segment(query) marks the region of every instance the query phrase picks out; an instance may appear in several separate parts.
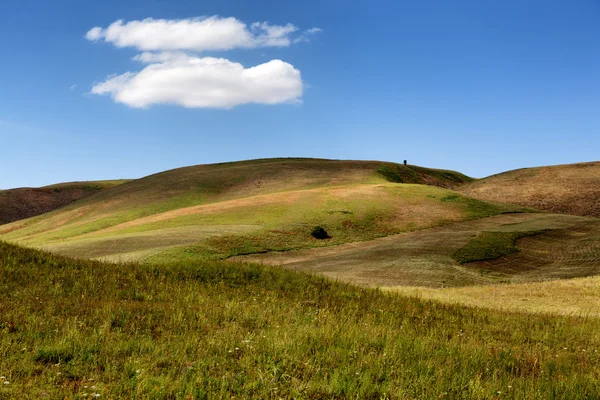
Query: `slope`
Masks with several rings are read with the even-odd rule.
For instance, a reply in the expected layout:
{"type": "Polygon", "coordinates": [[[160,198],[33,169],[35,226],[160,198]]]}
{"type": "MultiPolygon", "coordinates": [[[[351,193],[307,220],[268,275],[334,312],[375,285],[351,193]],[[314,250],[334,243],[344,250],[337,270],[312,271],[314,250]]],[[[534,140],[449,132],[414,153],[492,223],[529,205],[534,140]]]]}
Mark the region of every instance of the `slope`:
{"type": "Polygon", "coordinates": [[[504,283],[528,282],[600,275],[600,219],[545,213],[524,213],[500,215],[471,221],[456,222],[439,227],[394,235],[378,239],[326,248],[247,255],[233,258],[237,261],[248,261],[281,266],[300,271],[321,274],[334,279],[367,286],[394,286],[443,288],[504,283]],[[503,247],[506,236],[513,238],[514,246],[490,257],[490,248],[503,247]],[[472,249],[476,246],[483,251],[471,251],[471,259],[466,262],[459,256],[464,249],[472,249]]]}
{"type": "Polygon", "coordinates": [[[502,173],[468,183],[458,189],[469,196],[483,200],[517,204],[551,212],[587,216],[600,217],[600,162],[572,164],[522,169],[502,173]]]}
{"type": "Polygon", "coordinates": [[[0,399],[82,398],[133,399],[249,398],[340,399],[344,398],[383,399],[473,398],[568,399],[598,398],[600,370],[600,319],[517,314],[437,304],[339,283],[278,268],[218,262],[181,263],[168,265],[105,264],[81,260],[77,261],[0,243],[0,377],[0,399]]]}
{"type": "MultiPolygon", "coordinates": [[[[439,225],[447,222],[478,218],[508,211],[519,211],[520,207],[507,207],[470,199],[448,189],[472,180],[460,173],[373,161],[349,161],[306,159],[269,159],[189,167],[169,171],[126,183],[73,204],[58,211],[0,228],[0,238],[80,257],[139,260],[159,252],[182,246],[195,246],[185,250],[186,254],[203,258],[222,258],[239,254],[323,246],[370,239],[404,231],[439,225]],[[315,225],[323,225],[332,237],[328,240],[319,241],[309,235],[315,225]]],[[[182,254],[166,253],[166,257],[179,258],[182,254]]]]}
{"type": "Polygon", "coordinates": [[[52,185],[39,188],[21,188],[5,190],[0,191],[0,225],[46,213],[114,186],[127,182],[127,180],[113,180],[109,181],[72,182],[52,185]]]}

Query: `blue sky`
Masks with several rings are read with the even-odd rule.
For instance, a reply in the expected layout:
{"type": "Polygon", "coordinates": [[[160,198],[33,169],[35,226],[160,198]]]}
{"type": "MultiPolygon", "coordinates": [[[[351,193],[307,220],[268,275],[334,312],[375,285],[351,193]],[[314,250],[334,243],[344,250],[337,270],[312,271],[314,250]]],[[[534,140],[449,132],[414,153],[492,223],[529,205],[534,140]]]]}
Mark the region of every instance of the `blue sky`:
{"type": "Polygon", "coordinates": [[[139,177],[180,166],[244,159],[293,156],[396,161],[457,170],[477,178],[520,167],[599,160],[600,146],[600,5],[596,0],[558,1],[367,1],[191,1],[177,0],[84,2],[80,1],[3,0],[0,9],[0,188],[42,185],[66,181],[139,177]],[[150,23],[141,38],[135,30],[106,30],[119,19],[122,26],[148,18],[170,25],[186,21],[200,29],[166,44],[165,34],[150,23]],[[225,29],[238,29],[236,38],[223,39],[202,28],[203,17],[211,17],[225,29]],[[241,77],[257,65],[262,74],[248,85],[241,77]],[[169,81],[183,65],[196,75],[169,81]],[[198,71],[197,64],[220,58],[220,64],[198,71]],[[146,52],[155,60],[144,63],[132,58],[146,52]],[[229,70],[218,83],[207,73],[221,75],[220,67],[229,70]],[[290,23],[296,28],[291,34],[266,28],[285,28],[290,23]],[[101,29],[98,37],[85,36],[95,26],[101,29]],[[128,72],[126,82],[109,80],[128,72]],[[163,75],[149,75],[159,67],[167,68],[163,75]],[[165,54],[178,61],[155,61],[165,54]],[[209,86],[215,90],[210,96],[202,90],[209,86]],[[253,22],[270,23],[253,29],[253,22]]]}

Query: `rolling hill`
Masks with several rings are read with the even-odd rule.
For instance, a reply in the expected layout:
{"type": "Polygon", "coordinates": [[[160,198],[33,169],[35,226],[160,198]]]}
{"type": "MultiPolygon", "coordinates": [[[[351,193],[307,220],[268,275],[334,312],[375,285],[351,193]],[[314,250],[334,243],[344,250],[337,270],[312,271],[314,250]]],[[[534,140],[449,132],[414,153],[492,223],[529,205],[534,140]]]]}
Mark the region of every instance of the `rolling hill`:
{"type": "Polygon", "coordinates": [[[517,204],[551,212],[585,216],[600,217],[600,162],[583,163],[520,169],[506,172],[470,182],[460,187],[460,191],[469,196],[482,200],[517,204]]]}
{"type": "Polygon", "coordinates": [[[21,188],[5,190],[0,190],[0,225],[46,213],[114,186],[127,182],[126,180],[112,180],[110,181],[102,181],[74,182],[52,185],[39,188],[21,188]]]}
{"type": "Polygon", "coordinates": [[[325,246],[371,239],[405,231],[435,226],[450,222],[477,218],[520,209],[471,199],[450,190],[473,179],[456,172],[373,161],[350,161],[307,159],[265,159],[188,167],[164,172],[119,185],[50,213],[0,227],[0,238],[73,256],[117,260],[139,260],[164,253],[164,258],[194,257],[207,258],[224,258],[234,255],[325,246]],[[332,238],[318,241],[309,235],[316,225],[323,226],[332,238]]]}
{"type": "MultiPolygon", "coordinates": [[[[310,159],[262,159],[257,160],[186,167],[160,173],[112,187],[46,214],[0,226],[0,239],[73,257],[113,261],[143,261],[151,263],[225,259],[260,262],[323,275],[361,285],[387,287],[403,286],[436,288],[505,283],[525,283],[551,279],[584,277],[600,273],[600,226],[598,218],[542,213],[517,205],[480,200],[466,195],[482,182],[484,187],[498,178],[492,177],[477,181],[456,172],[383,162],[310,159]],[[311,235],[315,227],[324,228],[327,238],[317,239],[311,235]]],[[[571,178],[572,185],[595,179],[594,165],[556,167],[563,172],[575,168],[587,171],[571,178]]],[[[537,170],[526,175],[538,177],[537,186],[544,187],[537,170]]],[[[519,181],[514,175],[523,176],[523,171],[505,174],[519,181]]],[[[586,205],[586,191],[577,204],[586,205]]]]}

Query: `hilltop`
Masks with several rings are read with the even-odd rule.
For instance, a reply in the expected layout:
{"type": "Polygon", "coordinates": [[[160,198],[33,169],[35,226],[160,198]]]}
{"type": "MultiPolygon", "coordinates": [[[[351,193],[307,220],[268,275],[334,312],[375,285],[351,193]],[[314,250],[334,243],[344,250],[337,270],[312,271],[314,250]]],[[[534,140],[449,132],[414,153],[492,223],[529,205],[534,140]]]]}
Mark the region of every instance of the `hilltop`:
{"type": "Polygon", "coordinates": [[[470,182],[460,187],[459,190],[466,195],[482,200],[518,204],[524,206],[552,212],[584,216],[600,217],[600,161],[593,162],[520,169],[506,172],[470,182]]]}
{"type": "Polygon", "coordinates": [[[21,188],[5,190],[0,190],[0,225],[46,213],[109,188],[126,182],[126,180],[110,180],[106,181],[72,182],[52,185],[39,188],[21,188]]]}

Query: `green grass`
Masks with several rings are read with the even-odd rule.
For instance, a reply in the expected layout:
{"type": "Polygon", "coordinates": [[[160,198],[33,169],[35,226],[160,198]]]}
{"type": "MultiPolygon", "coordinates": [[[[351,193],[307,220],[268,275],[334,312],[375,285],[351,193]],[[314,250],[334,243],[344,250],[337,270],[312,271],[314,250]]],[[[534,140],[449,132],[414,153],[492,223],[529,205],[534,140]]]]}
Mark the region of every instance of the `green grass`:
{"type": "Polygon", "coordinates": [[[501,232],[481,232],[464,246],[453,254],[453,258],[458,262],[462,264],[478,261],[491,260],[499,258],[519,251],[515,244],[518,239],[525,237],[542,234],[545,230],[535,230],[537,231],[501,232]]]}
{"type": "Polygon", "coordinates": [[[83,398],[97,392],[103,398],[148,399],[227,398],[358,398],[365,399],[510,398],[533,399],[562,398],[595,398],[600,391],[600,336],[600,319],[540,316],[463,308],[393,295],[276,268],[230,263],[202,262],[161,265],[122,265],[72,260],[0,243],[0,376],[10,383],[0,385],[1,399],[83,398]]]}
{"type": "MultiPolygon", "coordinates": [[[[430,229],[423,229],[363,242],[346,244],[338,246],[250,255],[235,257],[234,260],[280,265],[299,271],[316,273],[355,284],[378,287],[401,286],[444,288],[461,286],[484,285],[511,282],[536,282],[546,280],[591,276],[600,274],[600,220],[596,219],[565,215],[538,213],[510,213],[491,217],[452,223],[430,229]],[[486,237],[489,232],[505,232],[512,237],[514,232],[534,232],[544,232],[534,236],[524,237],[517,242],[519,252],[492,260],[460,264],[452,256],[480,234],[486,237]]],[[[497,243],[480,241],[478,249],[484,254],[497,243]]],[[[180,255],[189,259],[194,257],[190,254],[180,255]]],[[[508,244],[510,249],[513,244],[512,239],[508,244]]],[[[526,309],[528,303],[522,303],[526,309]]]]}
{"type": "Polygon", "coordinates": [[[178,218],[174,220],[136,228],[145,229],[173,226],[219,223],[262,224],[263,228],[250,233],[217,235],[206,239],[193,246],[170,249],[149,258],[149,262],[163,262],[182,258],[221,259],[241,255],[315,248],[369,240],[404,232],[444,225],[453,221],[477,219],[521,209],[482,202],[456,194],[457,200],[450,203],[443,201],[453,192],[440,188],[422,185],[388,185],[381,185],[369,195],[359,195],[342,198],[331,196],[327,193],[316,193],[292,204],[274,205],[258,208],[241,208],[233,212],[211,217],[201,214],[178,218]],[[317,240],[310,234],[316,225],[324,227],[330,236],[328,240],[317,240]],[[398,210],[404,210],[404,217],[398,217],[398,210]]]}
{"type": "Polygon", "coordinates": [[[139,207],[91,220],[84,215],[72,217],[64,226],[57,223],[53,215],[23,229],[8,232],[2,238],[72,256],[119,260],[125,253],[128,260],[135,254],[158,262],[180,258],[199,257],[203,259],[222,259],[236,255],[320,247],[367,240],[407,231],[438,226],[455,221],[475,219],[507,212],[521,211],[520,207],[498,205],[471,199],[450,190],[434,186],[409,184],[380,183],[376,184],[359,184],[290,191],[246,197],[190,207],[186,197],[177,197],[169,203],[176,209],[172,212],[139,207]],[[318,241],[311,236],[313,226],[323,226],[332,238],[318,241]],[[204,228],[211,234],[203,234],[190,244],[191,232],[204,228]],[[177,229],[180,236],[166,236],[167,231],[177,229]],[[126,246],[113,244],[120,239],[126,246]],[[180,244],[174,241],[181,236],[180,244]],[[126,225],[118,225],[128,221],[132,221],[126,225]],[[154,256],[149,250],[154,247],[154,256]]]}
{"type": "Polygon", "coordinates": [[[164,172],[128,182],[104,182],[108,184],[122,183],[86,199],[49,213],[0,227],[0,239],[33,247],[57,251],[70,256],[120,260],[152,257],[154,262],[181,257],[200,257],[204,259],[221,259],[236,255],[320,247],[367,240],[402,232],[442,225],[453,221],[478,218],[521,209],[472,200],[446,189],[473,180],[459,173],[376,161],[352,161],[309,159],[265,159],[188,167],[164,172]],[[190,236],[183,232],[187,227],[191,230],[210,226],[212,238],[202,233],[195,243],[190,243],[190,236]],[[324,227],[331,236],[331,240],[317,241],[310,235],[310,229],[318,225],[324,227]],[[178,231],[184,239],[178,244],[171,238],[162,239],[166,229],[183,229],[178,231]],[[156,238],[133,234],[152,231],[156,233],[156,238]],[[450,203],[439,199],[454,195],[458,199],[450,203]],[[236,226],[254,226],[254,231],[236,228],[236,226]],[[113,245],[119,239],[126,245],[113,245]]]}
{"type": "MultiPolygon", "coordinates": [[[[163,172],[127,182],[97,194],[93,198],[81,201],[54,212],[3,227],[7,232],[2,239],[9,240],[41,234],[55,228],[59,224],[64,224],[64,236],[91,232],[146,216],[194,205],[208,204],[247,197],[296,190],[306,190],[325,187],[384,183],[389,181],[376,171],[382,165],[392,166],[396,164],[373,161],[354,161],[307,159],[265,159],[187,167],[163,172]]],[[[430,184],[450,187],[453,182],[447,178],[434,178],[440,171],[423,168],[418,179],[428,178],[430,184]]]]}
{"type": "Polygon", "coordinates": [[[474,179],[455,171],[432,169],[409,165],[388,163],[380,165],[377,169],[377,172],[391,182],[400,183],[432,184],[437,186],[448,187],[452,187],[474,181],[474,179]]]}
{"type": "Polygon", "coordinates": [[[114,180],[85,181],[77,182],[71,182],[55,184],[50,185],[42,187],[42,189],[52,189],[56,191],[68,190],[69,189],[82,189],[92,191],[97,191],[106,189],[126,183],[132,181],[129,179],[116,179],[114,180]]]}

